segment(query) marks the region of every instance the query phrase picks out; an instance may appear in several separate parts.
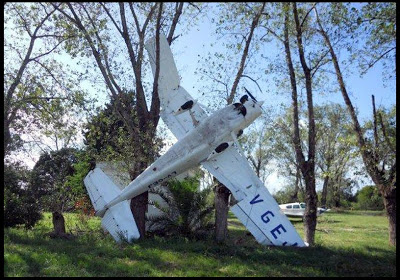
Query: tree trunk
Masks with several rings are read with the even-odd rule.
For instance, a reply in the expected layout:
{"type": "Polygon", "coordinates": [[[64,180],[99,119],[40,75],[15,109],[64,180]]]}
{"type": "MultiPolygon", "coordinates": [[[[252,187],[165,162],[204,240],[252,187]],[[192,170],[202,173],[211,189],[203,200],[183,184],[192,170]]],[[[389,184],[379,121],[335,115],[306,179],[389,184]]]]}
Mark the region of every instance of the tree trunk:
{"type": "Polygon", "coordinates": [[[3,160],[8,152],[9,145],[11,142],[11,136],[8,124],[8,123],[5,118],[4,121],[4,132],[3,136],[4,141],[3,160]]]}
{"type": "Polygon", "coordinates": [[[145,230],[146,214],[148,206],[148,193],[147,191],[131,199],[130,206],[133,215],[140,234],[140,239],[144,239],[146,231],[145,230]]]}
{"type": "Polygon", "coordinates": [[[224,186],[223,184],[219,183],[215,189],[215,238],[218,243],[224,242],[227,236],[227,221],[229,206],[229,199],[230,193],[229,189],[224,186]]]}
{"type": "MultiPolygon", "coordinates": [[[[130,202],[130,206],[132,213],[140,234],[140,239],[144,239],[146,231],[145,228],[146,217],[146,213],[148,209],[148,191],[147,191],[137,196],[132,198],[130,202]]],[[[133,170],[130,170],[130,177],[132,181],[138,176],[146,169],[147,165],[146,161],[141,161],[139,155],[136,158],[137,161],[133,170]]]]}
{"type": "Polygon", "coordinates": [[[335,206],[336,208],[340,207],[340,193],[342,181],[341,177],[338,177],[342,175],[340,175],[340,171],[337,172],[339,172],[336,178],[336,186],[334,194],[334,200],[335,206]]]}
{"type": "Polygon", "coordinates": [[[314,238],[317,221],[317,202],[318,200],[315,188],[315,157],[316,135],[313,102],[311,69],[307,66],[302,38],[303,31],[299,21],[296,3],[293,3],[293,14],[295,23],[297,44],[301,65],[304,73],[307,99],[308,119],[308,156],[306,160],[302,150],[299,123],[298,97],[297,92],[295,71],[292,63],[290,51],[288,28],[289,24],[289,15],[288,10],[285,15],[285,39],[284,41],[287,63],[289,71],[292,89],[293,119],[293,141],[296,153],[296,159],[297,163],[300,167],[305,183],[305,199],[306,207],[304,217],[304,222],[305,240],[310,246],[314,246],[314,238]]]}
{"type": "Polygon", "coordinates": [[[396,246],[396,188],[394,187],[388,187],[380,186],[379,189],[385,189],[384,195],[383,199],[389,223],[389,243],[394,246],[396,246]]]}
{"type": "Polygon", "coordinates": [[[306,207],[304,217],[304,228],[305,240],[310,246],[314,245],[315,239],[315,233],[317,222],[317,204],[318,200],[315,188],[315,180],[313,172],[307,172],[305,181],[306,187],[306,199],[305,197],[306,207]]]}
{"type": "Polygon", "coordinates": [[[321,207],[326,207],[326,202],[328,189],[329,177],[330,176],[326,176],[324,179],[323,187],[321,197],[321,207]]]}
{"type": "Polygon", "coordinates": [[[61,212],[55,211],[56,212],[52,212],[52,221],[54,230],[53,235],[56,237],[64,237],[66,236],[65,225],[65,221],[63,216],[61,212]]]}
{"type": "Polygon", "coordinates": [[[297,202],[298,200],[298,196],[299,188],[301,177],[300,169],[297,166],[296,168],[296,172],[295,189],[293,195],[291,195],[291,201],[289,202],[297,202]]]}

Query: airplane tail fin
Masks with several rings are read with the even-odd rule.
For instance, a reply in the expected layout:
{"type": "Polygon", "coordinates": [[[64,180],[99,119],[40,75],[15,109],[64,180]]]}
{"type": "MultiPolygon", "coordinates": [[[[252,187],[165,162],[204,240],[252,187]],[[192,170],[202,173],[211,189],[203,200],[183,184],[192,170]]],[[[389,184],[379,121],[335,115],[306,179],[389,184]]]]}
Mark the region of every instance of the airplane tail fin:
{"type": "Polygon", "coordinates": [[[99,168],[95,168],[94,170],[90,171],[84,180],[84,183],[96,212],[105,212],[101,223],[103,228],[109,232],[118,243],[124,240],[129,242],[140,237],[140,235],[130,208],[129,202],[126,200],[119,203],[105,210],[105,205],[119,195],[121,191],[103,171],[99,168]]]}

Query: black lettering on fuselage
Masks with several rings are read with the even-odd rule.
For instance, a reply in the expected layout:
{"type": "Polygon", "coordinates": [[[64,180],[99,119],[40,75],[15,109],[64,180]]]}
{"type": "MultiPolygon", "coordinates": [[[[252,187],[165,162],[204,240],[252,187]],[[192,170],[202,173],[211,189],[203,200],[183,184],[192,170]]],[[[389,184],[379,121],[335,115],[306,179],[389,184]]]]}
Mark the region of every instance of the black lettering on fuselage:
{"type": "Polygon", "coordinates": [[[161,183],[166,180],[167,180],[172,177],[176,175],[177,173],[178,172],[174,171],[172,173],[163,178],[159,179],[156,181],[152,183],[147,187],[150,188],[153,186],[155,186],[161,183]]]}

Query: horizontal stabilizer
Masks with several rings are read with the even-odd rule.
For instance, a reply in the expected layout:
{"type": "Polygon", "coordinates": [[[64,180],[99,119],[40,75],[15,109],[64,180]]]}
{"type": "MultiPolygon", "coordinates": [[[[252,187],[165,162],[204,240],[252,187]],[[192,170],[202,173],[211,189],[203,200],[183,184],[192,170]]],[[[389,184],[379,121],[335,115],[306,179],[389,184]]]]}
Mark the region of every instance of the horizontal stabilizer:
{"type": "Polygon", "coordinates": [[[118,195],[121,191],[103,171],[99,168],[95,168],[94,170],[90,171],[84,180],[84,183],[95,210],[98,211],[102,209],[105,205],[118,195]]]}
{"type": "Polygon", "coordinates": [[[107,210],[103,218],[101,223],[104,229],[106,229],[113,237],[117,242],[125,241],[130,242],[139,238],[140,234],[137,227],[130,208],[129,202],[126,200],[121,202],[107,210]]]}
{"type": "Polygon", "coordinates": [[[117,242],[121,242],[123,240],[130,242],[134,239],[138,239],[140,235],[130,208],[129,201],[125,200],[107,209],[103,209],[107,203],[111,201],[119,195],[121,191],[115,183],[98,167],[88,173],[84,180],[84,183],[95,210],[105,212],[101,223],[103,228],[109,232],[117,242]]]}

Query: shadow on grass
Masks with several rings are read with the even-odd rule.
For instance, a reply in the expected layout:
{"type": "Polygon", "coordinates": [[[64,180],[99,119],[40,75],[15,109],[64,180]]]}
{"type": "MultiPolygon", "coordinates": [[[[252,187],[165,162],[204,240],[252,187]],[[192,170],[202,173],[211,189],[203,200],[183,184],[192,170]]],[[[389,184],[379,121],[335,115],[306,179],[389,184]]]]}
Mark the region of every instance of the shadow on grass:
{"type": "MultiPolygon", "coordinates": [[[[253,237],[248,235],[242,230],[232,229],[230,233],[230,240],[225,244],[217,244],[212,241],[191,241],[181,238],[150,238],[130,244],[117,244],[109,237],[97,233],[81,236],[72,240],[51,239],[37,234],[32,236],[10,232],[6,232],[8,242],[25,250],[9,250],[14,254],[18,254],[28,266],[27,276],[149,276],[172,275],[216,275],[249,276],[253,275],[264,276],[396,276],[395,252],[380,250],[379,257],[353,251],[328,248],[320,246],[309,248],[293,248],[261,246],[255,242],[253,237]],[[62,258],[65,263],[66,269],[60,268],[47,272],[49,265],[57,266],[57,258],[62,258]],[[54,257],[55,263],[46,263],[46,254],[54,257]],[[235,271],[219,271],[231,265],[236,266],[235,271]],[[43,252],[42,257],[32,256],[36,251],[43,252]],[[243,239],[240,244],[235,244],[239,238],[243,239]],[[67,271],[70,266],[72,271],[67,271]]],[[[5,277],[8,268],[11,264],[5,260],[5,277]]],[[[371,251],[378,249],[371,247],[371,251]]]]}
{"type": "MultiPolygon", "coordinates": [[[[17,245],[25,250],[11,249],[9,253],[17,254],[22,259],[29,268],[26,270],[27,276],[50,276],[45,270],[52,266],[58,267],[57,259],[63,258],[66,264],[74,268],[77,272],[72,272],[66,271],[60,268],[57,275],[57,269],[53,270],[52,276],[64,276],[66,272],[70,276],[80,276],[84,275],[91,276],[125,276],[134,275],[134,267],[125,264],[135,264],[135,258],[140,259],[140,267],[137,267],[138,274],[144,276],[152,274],[152,267],[161,261],[156,254],[148,253],[142,256],[137,248],[128,251],[125,249],[135,247],[136,244],[132,245],[118,245],[109,237],[102,236],[96,233],[96,236],[84,235],[71,240],[59,239],[52,239],[48,237],[37,234],[33,237],[26,234],[18,234],[14,232],[7,233],[9,241],[14,245],[17,245]],[[38,251],[42,252],[42,256],[31,257],[38,251]],[[55,259],[54,263],[48,262],[51,258],[55,259]]],[[[12,263],[7,263],[5,258],[5,270],[4,275],[7,276],[7,269],[12,263]]]]}

